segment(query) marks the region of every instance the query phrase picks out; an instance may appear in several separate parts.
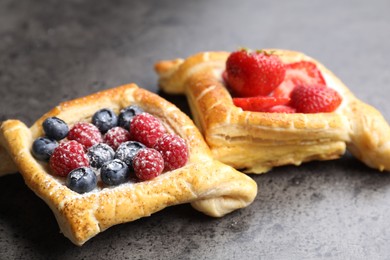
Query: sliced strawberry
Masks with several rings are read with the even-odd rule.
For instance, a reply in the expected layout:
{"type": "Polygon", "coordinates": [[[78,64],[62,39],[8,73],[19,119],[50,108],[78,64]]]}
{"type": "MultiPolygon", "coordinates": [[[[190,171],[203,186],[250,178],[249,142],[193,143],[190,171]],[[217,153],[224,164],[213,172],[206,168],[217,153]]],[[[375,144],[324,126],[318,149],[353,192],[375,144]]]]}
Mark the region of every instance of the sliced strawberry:
{"type": "Polygon", "coordinates": [[[298,62],[292,63],[286,65],[287,69],[291,71],[300,72],[302,73],[293,75],[296,76],[291,80],[296,84],[308,83],[315,84],[320,84],[325,85],[325,81],[322,75],[322,74],[315,63],[308,61],[302,61],[298,62]]]}
{"type": "Polygon", "coordinates": [[[249,111],[262,112],[266,112],[272,107],[280,105],[285,105],[289,103],[290,99],[291,98],[282,97],[260,96],[256,96],[258,97],[240,98],[233,98],[233,102],[236,106],[240,107],[244,110],[249,111]]]}
{"type": "Polygon", "coordinates": [[[296,109],[290,106],[286,105],[276,105],[278,106],[274,106],[270,108],[266,111],[264,112],[279,113],[295,113],[296,111],[296,109]]]}
{"type": "Polygon", "coordinates": [[[290,80],[284,80],[273,92],[271,95],[271,96],[278,97],[290,97],[290,95],[292,91],[296,85],[290,80]]]}
{"type": "Polygon", "coordinates": [[[321,85],[325,85],[325,81],[320,71],[314,63],[309,61],[302,61],[293,63],[286,64],[286,73],[284,81],[273,91],[272,96],[281,97],[290,97],[290,95],[295,86],[305,84],[310,84],[315,85],[319,84],[321,85]]]}
{"type": "Polygon", "coordinates": [[[291,101],[290,105],[296,109],[296,112],[303,113],[311,113],[332,112],[341,104],[342,98],[338,92],[331,88],[327,87],[323,85],[311,85],[306,84],[302,85],[299,85],[295,87],[291,94],[291,101]]]}

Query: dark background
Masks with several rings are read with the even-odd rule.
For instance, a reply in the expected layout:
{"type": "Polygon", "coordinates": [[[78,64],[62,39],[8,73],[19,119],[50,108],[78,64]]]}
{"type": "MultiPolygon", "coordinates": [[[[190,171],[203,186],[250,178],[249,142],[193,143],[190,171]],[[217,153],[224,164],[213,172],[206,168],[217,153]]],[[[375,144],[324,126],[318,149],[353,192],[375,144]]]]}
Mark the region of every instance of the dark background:
{"type": "MultiPolygon", "coordinates": [[[[319,60],[340,77],[359,98],[379,109],[390,120],[389,90],[390,76],[390,2],[386,0],[358,1],[318,1],[311,0],[285,1],[237,1],[233,0],[195,1],[172,0],[168,1],[22,1],[0,0],[0,120],[16,118],[30,124],[60,102],[133,81],[154,92],[158,91],[153,66],[157,60],[188,56],[196,52],[210,50],[233,50],[243,46],[254,49],[269,48],[281,48],[301,51],[319,60]]],[[[0,259],[260,259],[384,259],[390,257],[390,175],[369,169],[347,153],[341,160],[308,163],[299,167],[289,166],[278,168],[264,175],[252,176],[259,186],[259,194],[252,205],[217,220],[203,215],[187,205],[175,206],[134,222],[115,226],[93,238],[82,247],[76,247],[60,233],[54,217],[49,208],[27,188],[18,173],[0,178],[0,259]]],[[[185,97],[160,94],[187,111],[185,97]]]]}

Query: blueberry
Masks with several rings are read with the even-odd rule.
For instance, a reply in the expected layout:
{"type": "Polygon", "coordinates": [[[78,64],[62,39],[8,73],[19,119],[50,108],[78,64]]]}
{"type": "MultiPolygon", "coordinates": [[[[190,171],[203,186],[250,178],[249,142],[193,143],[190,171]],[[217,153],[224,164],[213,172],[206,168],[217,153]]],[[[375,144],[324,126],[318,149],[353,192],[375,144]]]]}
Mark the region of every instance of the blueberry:
{"type": "Polygon", "coordinates": [[[69,128],[67,124],[62,120],[56,117],[49,117],[43,122],[42,126],[47,137],[48,137],[55,140],[60,140],[66,137],[69,131],[69,128]]]}
{"type": "Polygon", "coordinates": [[[97,126],[100,131],[100,132],[104,133],[118,124],[118,120],[117,116],[113,110],[106,108],[104,108],[99,110],[93,115],[92,119],[92,123],[96,126],[97,126]]]}
{"type": "Polygon", "coordinates": [[[117,149],[115,154],[115,158],[120,160],[124,162],[129,166],[131,171],[133,171],[132,163],[133,159],[138,152],[142,149],[146,148],[146,146],[139,142],[135,141],[129,141],[121,144],[117,149]]]}
{"type": "Polygon", "coordinates": [[[98,143],[89,148],[87,153],[90,163],[91,166],[96,168],[100,168],[104,163],[113,159],[115,154],[114,150],[108,145],[104,143],[98,143]]]}
{"type": "Polygon", "coordinates": [[[32,147],[32,152],[35,158],[39,160],[49,160],[54,150],[58,145],[57,141],[44,137],[40,137],[35,140],[34,141],[32,147]]]}
{"type": "Polygon", "coordinates": [[[87,167],[82,167],[72,170],[68,175],[66,181],[66,186],[70,189],[79,193],[83,193],[88,192],[94,189],[97,185],[97,178],[95,174],[91,168],[87,167]]]}
{"type": "Polygon", "coordinates": [[[118,185],[125,182],[129,179],[130,174],[129,167],[122,161],[118,159],[113,160],[105,163],[100,169],[101,179],[105,184],[110,185],[118,185]]]}
{"type": "Polygon", "coordinates": [[[129,130],[131,121],[135,116],[144,112],[143,109],[135,105],[131,105],[121,110],[118,119],[118,125],[126,129],[127,130],[129,130]]]}

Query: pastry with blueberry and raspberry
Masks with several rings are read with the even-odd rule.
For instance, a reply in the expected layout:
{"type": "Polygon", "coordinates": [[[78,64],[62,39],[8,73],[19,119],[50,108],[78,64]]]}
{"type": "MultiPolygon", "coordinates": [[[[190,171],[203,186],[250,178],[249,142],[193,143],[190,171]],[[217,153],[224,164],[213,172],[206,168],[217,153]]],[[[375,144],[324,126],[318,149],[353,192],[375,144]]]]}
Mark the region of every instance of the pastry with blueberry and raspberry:
{"type": "Polygon", "coordinates": [[[231,53],[225,52],[205,52],[196,54],[185,59],[166,60],[156,63],[155,69],[159,77],[159,85],[165,92],[186,95],[195,122],[200,129],[212,151],[214,157],[225,163],[248,173],[264,173],[276,166],[291,164],[298,165],[304,162],[314,160],[329,160],[338,158],[344,154],[347,149],[356,157],[370,167],[380,170],[390,170],[390,127],[379,111],[357,99],[345,85],[334,74],[318,61],[302,53],[288,50],[271,49],[254,51],[246,49],[241,49],[231,53]]]}
{"type": "Polygon", "coordinates": [[[171,205],[190,203],[196,209],[210,216],[220,217],[234,210],[248,206],[254,199],[257,193],[257,185],[252,179],[234,169],[212,158],[211,153],[201,134],[191,120],[175,106],[157,95],[140,88],[133,83],[93,94],[89,96],[62,103],[39,119],[29,128],[19,120],[8,120],[3,122],[0,127],[1,160],[8,163],[8,167],[1,169],[4,175],[16,167],[23,177],[28,187],[47,203],[55,215],[62,233],[77,245],[82,245],[89,239],[113,225],[135,220],[150,215],[171,205]]]}

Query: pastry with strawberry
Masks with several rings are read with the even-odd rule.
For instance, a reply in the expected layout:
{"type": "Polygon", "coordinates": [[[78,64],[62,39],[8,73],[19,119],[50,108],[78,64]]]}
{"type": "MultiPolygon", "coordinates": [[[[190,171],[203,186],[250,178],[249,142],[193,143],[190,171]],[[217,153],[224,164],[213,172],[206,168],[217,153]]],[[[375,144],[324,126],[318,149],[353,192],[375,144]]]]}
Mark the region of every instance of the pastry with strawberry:
{"type": "Polygon", "coordinates": [[[169,93],[186,94],[194,120],[203,134],[215,157],[221,161],[248,173],[264,173],[276,166],[291,164],[297,165],[312,160],[328,160],[340,158],[347,149],[355,156],[370,167],[383,171],[390,171],[390,127],[379,111],[356,98],[351,92],[334,74],[318,61],[302,53],[288,50],[271,49],[254,51],[246,49],[241,49],[233,52],[202,52],[184,59],[167,60],[158,62],[155,66],[161,89],[169,93]]]}

